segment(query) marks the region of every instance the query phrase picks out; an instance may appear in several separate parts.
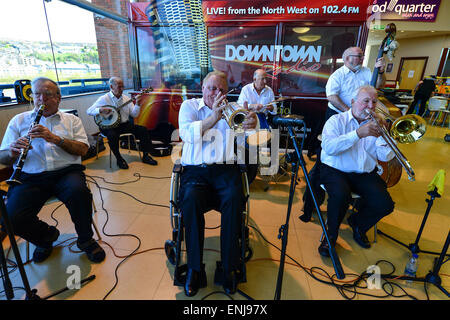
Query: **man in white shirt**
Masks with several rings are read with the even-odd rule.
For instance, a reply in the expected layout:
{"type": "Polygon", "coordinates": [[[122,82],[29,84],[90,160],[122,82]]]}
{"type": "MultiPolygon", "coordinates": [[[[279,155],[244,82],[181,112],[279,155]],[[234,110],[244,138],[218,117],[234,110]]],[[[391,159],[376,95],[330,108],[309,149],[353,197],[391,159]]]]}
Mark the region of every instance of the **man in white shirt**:
{"type": "MultiPolygon", "coordinates": [[[[119,109],[121,122],[117,128],[101,129],[100,130],[108,139],[109,146],[117,161],[117,165],[122,169],[127,169],[129,168],[127,163],[120,153],[119,148],[119,138],[122,133],[133,133],[140,142],[139,146],[143,154],[142,162],[152,165],[157,165],[157,162],[150,155],[152,148],[152,143],[147,129],[142,126],[136,125],[129,121],[130,116],[134,118],[140,114],[139,97],[136,106],[131,102],[119,109]]],[[[101,114],[107,116],[110,110],[104,107],[107,106],[119,107],[131,100],[131,99],[123,94],[124,87],[123,80],[118,77],[112,77],[109,81],[111,91],[101,97],[87,110],[87,114],[93,116],[101,114]]]]}
{"type": "MultiPolygon", "coordinates": [[[[214,71],[207,75],[203,81],[202,88],[203,98],[186,100],[182,103],[179,114],[180,137],[183,141],[183,146],[181,162],[183,169],[181,176],[179,199],[185,225],[185,233],[188,269],[184,291],[187,296],[194,296],[201,287],[206,287],[206,275],[203,262],[204,224],[204,213],[210,206],[212,202],[217,205],[221,215],[221,256],[225,279],[223,286],[227,293],[232,294],[236,292],[237,283],[236,272],[239,266],[239,235],[245,201],[243,194],[241,175],[239,168],[235,163],[235,156],[233,151],[234,139],[226,120],[222,119],[222,112],[227,103],[226,96],[228,89],[226,74],[214,71]]],[[[257,122],[255,113],[250,112],[242,125],[245,130],[255,128],[257,122]]]]}
{"type": "Polygon", "coordinates": [[[266,85],[267,77],[266,72],[262,69],[258,69],[254,72],[253,79],[253,83],[248,84],[243,87],[237,101],[239,105],[243,106],[245,101],[246,103],[247,101],[249,110],[253,110],[257,112],[261,112],[265,114],[269,113],[275,115],[276,115],[276,104],[269,104],[274,101],[274,94],[273,89],[266,85]]]}
{"type": "Polygon", "coordinates": [[[88,151],[89,145],[86,134],[80,119],[74,115],[58,111],[61,95],[58,85],[52,80],[40,77],[31,82],[35,110],[18,114],[11,119],[6,130],[0,149],[0,164],[11,165],[16,169],[16,161],[19,157],[22,149],[26,148],[30,143],[27,134],[31,139],[31,145],[18,178],[21,184],[13,185],[9,187],[6,206],[15,234],[32,243],[36,246],[33,256],[33,261],[38,263],[43,261],[51,255],[53,244],[59,236],[59,230],[38,219],[37,215],[47,200],[54,196],[64,203],[70,214],[78,235],[77,246],[85,252],[90,260],[94,262],[102,262],[105,257],[105,252],[93,238],[92,223],[92,195],[86,184],[86,180],[83,171],[85,167],[81,165],[81,157],[88,151]],[[36,117],[38,109],[42,105],[46,106],[39,124],[30,128],[36,117]]]}
{"type": "MultiPolygon", "coordinates": [[[[370,244],[365,233],[382,218],[392,212],[394,208],[394,204],[387,190],[386,184],[377,172],[377,160],[388,161],[394,157],[394,153],[381,136],[379,128],[375,122],[368,119],[367,110],[373,113],[380,123],[385,126],[385,121],[378,115],[374,113],[377,100],[377,94],[376,89],[370,86],[364,86],[358,89],[356,96],[352,101],[352,108],[342,113],[332,116],[325,124],[322,134],[322,144],[320,174],[320,178],[328,193],[327,224],[329,235],[334,245],[338,236],[338,231],[351,199],[351,191],[361,195],[359,212],[349,217],[348,221],[353,230],[353,239],[364,248],[370,248],[370,244]]],[[[319,248],[319,253],[324,256],[329,256],[327,242],[325,238],[319,248]]]]}
{"type": "MultiPolygon", "coordinates": [[[[325,117],[325,121],[334,114],[346,111],[351,108],[351,102],[358,88],[365,85],[369,85],[372,77],[372,71],[368,68],[362,66],[364,55],[362,49],[358,47],[350,47],[344,51],[342,58],[344,62],[344,65],[335,71],[329,78],[326,85],[326,94],[329,102],[325,117]]],[[[384,58],[379,58],[375,64],[375,68],[379,68],[379,73],[376,85],[377,88],[383,86],[385,82],[384,69],[385,71],[385,63],[384,58]]]]}
{"type": "MultiPolygon", "coordinates": [[[[371,84],[372,72],[369,68],[362,66],[364,55],[362,49],[358,47],[350,47],[345,50],[342,56],[345,65],[335,71],[329,78],[326,85],[326,93],[328,101],[328,106],[325,116],[325,123],[332,115],[346,111],[351,108],[351,102],[358,89],[362,86],[371,84]]],[[[318,204],[320,206],[324,198],[324,192],[320,187],[320,183],[317,178],[320,177],[320,147],[317,151],[318,156],[315,164],[310,172],[312,188],[316,197],[321,200],[318,204]]],[[[309,190],[306,190],[303,199],[305,204],[303,209],[304,213],[300,218],[302,221],[307,222],[311,219],[312,213],[314,207],[312,198],[309,190]]],[[[385,84],[385,75],[384,77],[385,63],[384,58],[379,58],[374,66],[379,68],[379,72],[376,86],[379,87],[385,84]]]]}

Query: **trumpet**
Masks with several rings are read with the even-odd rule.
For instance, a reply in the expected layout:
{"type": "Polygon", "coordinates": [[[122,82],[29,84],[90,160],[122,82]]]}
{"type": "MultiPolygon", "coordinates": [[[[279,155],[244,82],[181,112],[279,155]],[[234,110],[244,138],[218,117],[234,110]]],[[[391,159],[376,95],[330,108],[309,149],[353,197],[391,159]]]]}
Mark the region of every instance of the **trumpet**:
{"type": "MultiPolygon", "coordinates": [[[[390,132],[382,125],[379,122],[374,115],[373,111],[366,109],[366,112],[371,120],[375,122],[379,129],[382,137],[394,153],[395,156],[405,170],[408,175],[408,179],[411,181],[415,181],[415,174],[413,169],[406,158],[397,146],[395,142],[396,140],[400,143],[407,143],[414,142],[421,138],[426,130],[425,120],[419,116],[413,115],[407,115],[402,117],[396,118],[392,124],[390,132]]],[[[390,120],[395,118],[389,115],[390,120]]],[[[379,108],[375,109],[379,111],[379,108]]],[[[385,114],[384,110],[382,113],[385,114]]]]}
{"type": "Polygon", "coordinates": [[[222,118],[226,120],[230,128],[236,131],[242,131],[242,126],[248,113],[249,113],[248,110],[241,108],[239,104],[235,102],[230,102],[232,103],[223,102],[227,104],[226,105],[222,112],[222,118]]]}
{"type": "Polygon", "coordinates": [[[26,137],[28,140],[28,145],[24,148],[22,149],[17,162],[14,170],[13,173],[10,178],[6,181],[8,185],[18,185],[23,183],[20,181],[20,177],[22,170],[24,164],[29,150],[31,145],[31,141],[30,132],[33,127],[38,124],[43,114],[44,108],[45,110],[45,105],[41,105],[38,110],[37,114],[34,121],[33,122],[30,126],[26,137]]]}

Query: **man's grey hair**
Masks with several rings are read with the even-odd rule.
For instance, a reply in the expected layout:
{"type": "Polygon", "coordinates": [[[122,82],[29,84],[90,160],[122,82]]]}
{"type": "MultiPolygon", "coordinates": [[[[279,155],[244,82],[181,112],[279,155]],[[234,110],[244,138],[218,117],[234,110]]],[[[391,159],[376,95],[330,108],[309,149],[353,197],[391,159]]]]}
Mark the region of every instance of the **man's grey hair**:
{"type": "Polygon", "coordinates": [[[356,93],[355,96],[355,100],[357,99],[361,92],[372,91],[376,93],[377,93],[377,92],[376,88],[370,85],[364,85],[358,88],[356,93]]]}
{"type": "Polygon", "coordinates": [[[345,60],[347,57],[348,56],[349,56],[354,49],[359,49],[361,48],[354,46],[356,47],[351,47],[347,48],[343,53],[342,58],[345,62],[345,60]]]}
{"type": "Polygon", "coordinates": [[[41,82],[50,82],[56,86],[57,92],[56,92],[59,97],[61,97],[61,90],[58,84],[58,83],[53,80],[46,77],[37,77],[31,81],[32,92],[34,92],[33,88],[35,87],[36,83],[41,82]]]}
{"type": "Polygon", "coordinates": [[[226,84],[227,82],[227,76],[224,72],[215,70],[207,74],[203,80],[203,83],[207,83],[206,82],[210,77],[215,76],[216,76],[225,80],[226,84]]]}
{"type": "Polygon", "coordinates": [[[116,83],[120,80],[123,80],[119,77],[113,76],[115,77],[111,77],[108,82],[109,84],[109,86],[111,86],[115,84],[118,84],[116,83]]]}
{"type": "Polygon", "coordinates": [[[256,69],[254,72],[253,76],[253,80],[256,80],[257,75],[260,73],[262,73],[264,77],[266,74],[265,70],[261,69],[256,69]]]}

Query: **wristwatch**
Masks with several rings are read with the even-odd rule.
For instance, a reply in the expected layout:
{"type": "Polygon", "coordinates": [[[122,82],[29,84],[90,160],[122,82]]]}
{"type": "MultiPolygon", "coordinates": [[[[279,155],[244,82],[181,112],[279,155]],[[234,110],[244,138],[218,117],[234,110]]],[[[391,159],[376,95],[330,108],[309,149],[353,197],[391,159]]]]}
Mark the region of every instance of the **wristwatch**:
{"type": "Polygon", "coordinates": [[[61,147],[65,140],[63,137],[60,137],[61,139],[59,143],[57,145],[61,147]]]}

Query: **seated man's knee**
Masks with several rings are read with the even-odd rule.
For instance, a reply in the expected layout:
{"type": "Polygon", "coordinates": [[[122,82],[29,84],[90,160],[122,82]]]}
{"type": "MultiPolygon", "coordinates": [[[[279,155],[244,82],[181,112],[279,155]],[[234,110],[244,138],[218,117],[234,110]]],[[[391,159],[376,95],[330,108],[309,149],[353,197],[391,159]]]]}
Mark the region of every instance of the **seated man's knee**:
{"type": "Polygon", "coordinates": [[[23,229],[27,226],[28,222],[27,216],[20,212],[16,212],[12,211],[13,212],[8,211],[8,217],[14,233],[20,236],[22,232],[23,229]]]}
{"type": "Polygon", "coordinates": [[[350,203],[352,199],[351,195],[351,191],[345,188],[336,188],[334,189],[329,191],[328,194],[329,198],[332,199],[333,199],[333,201],[345,204],[349,204],[350,203]]]}

